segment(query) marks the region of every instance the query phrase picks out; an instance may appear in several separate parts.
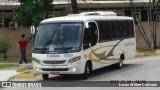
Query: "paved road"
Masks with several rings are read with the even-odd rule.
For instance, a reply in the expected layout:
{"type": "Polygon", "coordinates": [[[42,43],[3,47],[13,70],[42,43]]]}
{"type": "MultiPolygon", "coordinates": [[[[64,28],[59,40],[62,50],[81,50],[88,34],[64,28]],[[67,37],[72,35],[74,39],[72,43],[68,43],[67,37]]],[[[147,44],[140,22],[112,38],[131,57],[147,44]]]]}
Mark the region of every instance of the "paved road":
{"type": "MultiPolygon", "coordinates": [[[[160,81],[160,56],[147,56],[145,57],[138,57],[130,60],[126,60],[124,63],[124,67],[122,69],[116,70],[118,69],[113,69],[110,67],[103,68],[95,71],[93,73],[88,80],[82,80],[85,81],[104,81],[117,80],[121,81],[122,80],[134,80],[132,81],[138,80],[155,81],[160,81]]],[[[55,83],[58,81],[62,81],[61,86],[66,85],[64,82],[64,81],[71,82],[67,85],[74,86],[78,86],[82,84],[84,84],[84,82],[79,83],[79,85],[76,85],[74,81],[79,81],[80,79],[76,76],[61,76],[55,77],[51,76],[49,80],[47,80],[44,82],[52,82],[53,86],[54,85],[60,86],[55,83]]],[[[142,90],[146,89],[149,90],[159,90],[160,88],[143,87],[133,87],[135,88],[131,88],[128,90],[142,90]]],[[[72,88],[56,87],[56,88],[52,88],[54,89],[69,90],[74,89],[81,90],[82,88],[77,88],[79,87],[72,88]]],[[[110,88],[111,90],[115,90],[118,88],[110,87],[99,87],[101,88],[95,87],[97,88],[92,88],[93,89],[105,90],[106,88],[110,88]]],[[[37,77],[37,78],[32,81],[43,81],[45,80],[40,79],[42,78],[41,77],[37,77]]],[[[125,87],[118,87],[119,89],[123,90],[127,90],[129,89],[125,87]]],[[[90,90],[91,88],[84,87],[83,88],[84,89],[90,90]]],[[[92,83],[88,83],[88,85],[95,86],[90,84],[92,84],[92,83]]],[[[99,83],[94,83],[96,85],[101,84],[99,83]]],[[[10,90],[9,88],[7,89],[7,88],[3,90],[10,90]]],[[[22,88],[20,89],[15,89],[18,90],[22,90],[22,88]]],[[[38,89],[42,89],[44,88],[40,88],[38,89]]],[[[51,88],[47,88],[50,90],[51,88]]],[[[35,88],[30,88],[33,89],[35,88]]],[[[27,90],[27,88],[25,89],[27,90]]]]}
{"type": "MultiPolygon", "coordinates": [[[[156,81],[160,81],[160,56],[146,56],[148,57],[135,58],[130,60],[126,60],[124,63],[124,67],[121,69],[113,69],[110,67],[103,68],[95,71],[93,73],[88,80],[84,80],[87,81],[101,81],[118,80],[139,80],[156,81]]],[[[74,76],[60,76],[58,77],[49,77],[51,78],[47,81],[62,81],[79,80],[76,76],[72,77],[74,76]]]]}

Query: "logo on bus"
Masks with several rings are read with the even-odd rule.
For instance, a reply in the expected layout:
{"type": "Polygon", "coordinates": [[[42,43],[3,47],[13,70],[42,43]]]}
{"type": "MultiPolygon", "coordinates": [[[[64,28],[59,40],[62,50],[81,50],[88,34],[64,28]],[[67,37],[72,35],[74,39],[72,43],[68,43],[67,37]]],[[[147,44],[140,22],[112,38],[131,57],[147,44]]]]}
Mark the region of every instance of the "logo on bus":
{"type": "Polygon", "coordinates": [[[55,45],[49,45],[49,51],[54,51],[55,47],[55,45]]]}
{"type": "Polygon", "coordinates": [[[65,57],[73,57],[73,54],[66,54],[62,55],[65,57]]]}
{"type": "Polygon", "coordinates": [[[58,54],[50,54],[46,56],[49,58],[60,58],[60,55],[58,54]]]}

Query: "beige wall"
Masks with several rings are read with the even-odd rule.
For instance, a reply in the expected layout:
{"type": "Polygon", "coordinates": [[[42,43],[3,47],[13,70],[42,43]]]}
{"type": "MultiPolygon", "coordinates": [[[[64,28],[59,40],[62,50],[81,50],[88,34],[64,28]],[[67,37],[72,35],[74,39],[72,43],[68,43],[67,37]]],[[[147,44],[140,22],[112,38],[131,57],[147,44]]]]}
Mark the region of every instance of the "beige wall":
{"type": "MultiPolygon", "coordinates": [[[[24,34],[22,33],[26,34],[26,37],[29,37],[31,34],[29,30],[24,28],[11,29],[7,28],[0,28],[0,36],[3,36],[8,37],[12,47],[7,54],[9,58],[15,57],[19,58],[20,56],[20,52],[19,52],[16,54],[17,43],[20,38],[21,38],[21,34],[24,34]]],[[[31,48],[32,48],[30,44],[30,48],[27,52],[27,57],[31,57],[31,48]]]]}
{"type": "MultiPolygon", "coordinates": [[[[137,27],[137,25],[135,31],[136,29],[136,38],[137,44],[137,48],[144,48],[148,47],[148,46],[140,33],[140,32],[137,27]]],[[[146,33],[150,40],[151,40],[151,33],[150,26],[149,22],[142,22],[142,25],[146,33]]],[[[157,23],[158,28],[157,26],[157,30],[156,34],[157,32],[157,37],[159,40],[157,40],[157,43],[160,48],[160,24],[160,23],[157,23]]]]}

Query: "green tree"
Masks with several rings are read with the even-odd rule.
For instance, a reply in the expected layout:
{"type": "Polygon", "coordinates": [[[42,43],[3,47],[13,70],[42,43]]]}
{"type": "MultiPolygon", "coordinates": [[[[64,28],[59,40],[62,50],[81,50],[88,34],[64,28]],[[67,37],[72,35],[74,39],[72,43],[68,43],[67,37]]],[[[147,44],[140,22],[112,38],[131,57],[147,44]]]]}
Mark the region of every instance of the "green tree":
{"type": "Polygon", "coordinates": [[[19,0],[20,4],[21,2],[19,9],[18,7],[18,12],[16,14],[13,18],[14,23],[15,22],[18,22],[18,24],[28,28],[31,26],[35,26],[36,30],[39,24],[43,19],[48,17],[49,10],[51,5],[53,1],[54,0],[19,0]]]}
{"type": "Polygon", "coordinates": [[[4,37],[0,37],[0,54],[3,54],[3,57],[6,61],[7,57],[7,53],[11,47],[11,45],[8,38],[4,37]]]}
{"type": "Polygon", "coordinates": [[[28,28],[32,26],[36,27],[35,28],[35,33],[32,37],[32,46],[35,38],[35,36],[37,32],[37,28],[39,24],[43,19],[48,18],[49,14],[48,14],[51,7],[52,6],[53,6],[52,2],[54,1],[52,0],[18,0],[20,3],[20,7],[19,5],[18,11],[14,17],[11,19],[13,19],[13,23],[17,22],[19,26],[23,26],[28,28]]]}

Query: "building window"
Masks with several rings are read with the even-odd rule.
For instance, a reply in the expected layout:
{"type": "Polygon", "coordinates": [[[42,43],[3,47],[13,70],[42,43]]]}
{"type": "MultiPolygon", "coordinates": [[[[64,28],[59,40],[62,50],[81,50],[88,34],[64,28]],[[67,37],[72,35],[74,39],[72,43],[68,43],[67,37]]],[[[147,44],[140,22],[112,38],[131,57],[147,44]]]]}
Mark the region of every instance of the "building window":
{"type": "Polygon", "coordinates": [[[124,10],[125,17],[126,16],[130,16],[131,17],[132,16],[131,11],[132,10],[124,10]]]}
{"type": "Polygon", "coordinates": [[[148,14],[147,10],[141,10],[141,21],[148,21],[148,14]]]}
{"type": "Polygon", "coordinates": [[[110,21],[97,21],[98,23],[99,28],[99,32],[100,36],[99,34],[100,42],[107,41],[111,40],[112,38],[111,33],[112,35],[111,30],[111,28],[110,21]]]}
{"type": "Polygon", "coordinates": [[[96,8],[90,8],[91,11],[96,11],[98,9],[96,8]]]}
{"type": "Polygon", "coordinates": [[[84,11],[88,11],[88,8],[82,8],[79,10],[84,11]]]}
{"type": "Polygon", "coordinates": [[[98,8],[98,10],[106,10],[106,8],[98,8]]]}
{"type": "Polygon", "coordinates": [[[157,16],[157,21],[160,22],[160,15],[157,16]]]}
{"type": "Polygon", "coordinates": [[[3,27],[3,17],[1,13],[0,16],[0,27],[3,27]]]}
{"type": "MultiPolygon", "coordinates": [[[[64,11],[64,8],[58,8],[54,9],[54,11],[60,11],[64,11]]],[[[52,8],[50,11],[53,11],[53,10],[52,8]]]]}
{"type": "Polygon", "coordinates": [[[114,11],[117,15],[118,16],[124,16],[124,11],[122,10],[114,10],[114,11]]]}
{"type": "Polygon", "coordinates": [[[136,21],[141,21],[141,12],[133,12],[133,15],[132,18],[133,16],[136,21]]]}

